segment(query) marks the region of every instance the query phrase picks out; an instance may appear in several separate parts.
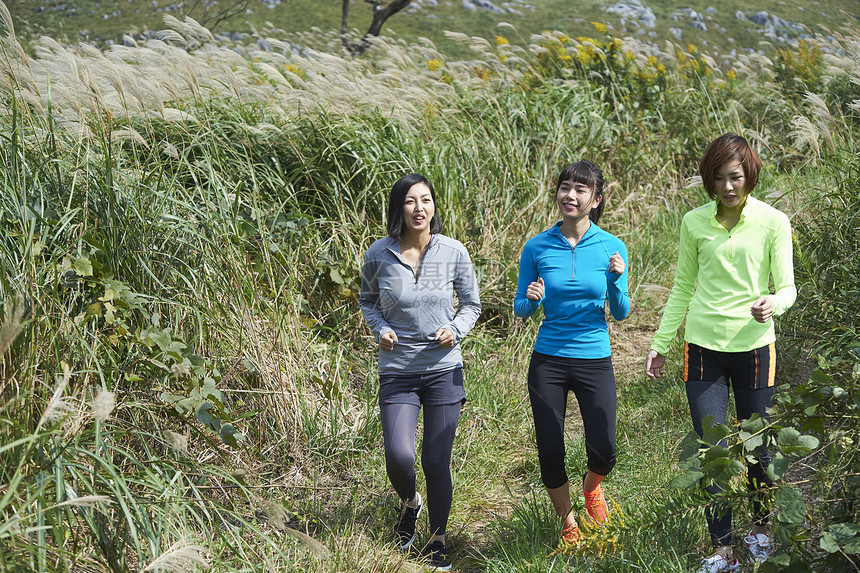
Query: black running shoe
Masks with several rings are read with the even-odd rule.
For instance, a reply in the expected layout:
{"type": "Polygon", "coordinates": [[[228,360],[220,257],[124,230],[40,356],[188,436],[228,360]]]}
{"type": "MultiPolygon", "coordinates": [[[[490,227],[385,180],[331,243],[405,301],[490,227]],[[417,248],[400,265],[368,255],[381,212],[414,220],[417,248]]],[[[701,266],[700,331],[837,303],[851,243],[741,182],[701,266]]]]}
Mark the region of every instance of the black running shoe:
{"type": "Polygon", "coordinates": [[[423,503],[420,494],[416,492],[418,503],[417,507],[411,507],[403,503],[400,510],[398,519],[393,528],[394,533],[398,536],[398,544],[401,550],[405,551],[411,546],[416,537],[416,529],[415,524],[423,508],[423,503]]]}
{"type": "Polygon", "coordinates": [[[430,566],[439,571],[448,571],[452,569],[452,563],[449,558],[448,553],[448,548],[438,539],[429,544],[426,550],[427,559],[429,562],[430,566]]]}

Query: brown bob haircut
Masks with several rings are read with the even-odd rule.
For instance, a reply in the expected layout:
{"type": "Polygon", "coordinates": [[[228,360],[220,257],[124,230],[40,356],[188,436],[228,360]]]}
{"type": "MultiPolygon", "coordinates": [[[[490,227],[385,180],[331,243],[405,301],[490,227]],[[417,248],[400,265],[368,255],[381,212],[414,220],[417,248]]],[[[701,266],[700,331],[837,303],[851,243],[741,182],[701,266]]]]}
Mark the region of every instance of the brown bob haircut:
{"type": "Polygon", "coordinates": [[[699,172],[705,189],[711,199],[716,199],[714,188],[714,175],[718,168],[727,163],[736,161],[740,163],[743,169],[746,181],[745,191],[751,193],[757,185],[761,166],[761,160],[745,138],[734,134],[724,134],[710,143],[706,149],[699,163],[699,172]]]}

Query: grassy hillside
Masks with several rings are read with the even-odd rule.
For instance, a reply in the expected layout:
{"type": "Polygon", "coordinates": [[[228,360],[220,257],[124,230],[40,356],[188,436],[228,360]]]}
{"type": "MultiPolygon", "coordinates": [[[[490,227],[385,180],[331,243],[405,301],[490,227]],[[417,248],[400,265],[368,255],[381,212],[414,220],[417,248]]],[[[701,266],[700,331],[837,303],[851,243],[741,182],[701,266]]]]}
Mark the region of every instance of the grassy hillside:
{"type": "MultiPolygon", "coordinates": [[[[662,47],[666,40],[695,44],[708,52],[727,53],[742,49],[769,50],[781,41],[767,34],[767,25],[735,18],[737,10],[749,16],[762,10],[790,24],[798,24],[807,30],[779,26],[776,32],[786,40],[795,39],[801,34],[837,31],[846,23],[857,25],[860,17],[860,0],[780,1],[759,2],[751,5],[747,2],[732,0],[717,3],[705,1],[650,0],[643,3],[654,17],[653,26],[623,13],[606,11],[614,2],[548,0],[495,3],[498,7],[510,7],[520,13],[498,13],[484,9],[466,10],[459,0],[434,3],[422,1],[391,18],[387,24],[388,31],[410,42],[424,36],[430,39],[444,52],[464,55],[456,46],[443,40],[445,31],[450,30],[494,40],[500,22],[512,23],[523,37],[549,30],[561,30],[573,36],[588,35],[592,30],[590,22],[607,23],[616,36],[634,36],[662,47]],[[703,23],[705,30],[692,26],[697,19],[703,23]],[[699,15],[691,17],[690,9],[699,15]]],[[[164,13],[182,19],[186,14],[203,21],[204,13],[192,3],[181,4],[167,0],[118,0],[106,2],[99,0],[6,0],[20,34],[46,35],[69,42],[119,40],[126,32],[162,29],[164,13]]],[[[279,3],[251,0],[248,6],[250,13],[244,13],[218,25],[216,31],[249,33],[274,27],[277,38],[318,28],[323,31],[340,30],[341,2],[334,0],[284,0],[279,3]]],[[[361,33],[366,32],[371,16],[371,7],[363,1],[353,1],[348,25],[361,33]]]]}
{"type": "MultiPolygon", "coordinates": [[[[857,404],[860,204],[860,50],[856,30],[773,55],[726,54],[725,71],[690,46],[663,45],[658,53],[592,25],[585,42],[559,31],[524,41],[506,27],[505,40],[482,42],[460,33],[448,36],[470,56],[465,60],[443,53],[432,43],[385,37],[359,63],[336,52],[293,52],[274,40],[268,53],[249,43],[220,41],[203,28],[173,20],[160,39],[102,51],[90,46],[70,47],[47,38],[24,50],[0,5],[0,100],[0,548],[0,571],[149,571],[420,571],[415,558],[394,551],[390,531],[396,504],[385,475],[377,406],[374,346],[355,304],[361,256],[382,233],[387,192],[405,171],[423,171],[435,184],[446,233],[463,241],[475,260],[485,312],[464,345],[468,396],[454,449],[455,498],[449,533],[457,571],[690,571],[707,548],[703,515],[709,504],[695,486],[702,474],[727,482],[740,534],[751,520],[745,490],[730,474],[759,436],[778,453],[773,527],[779,555],[758,571],[850,571],[857,564],[857,404]],[[624,239],[630,254],[631,317],[609,327],[619,385],[619,465],[605,485],[624,512],[574,552],[555,554],[559,526],[540,483],[524,374],[538,324],[514,318],[511,309],[518,256],[524,241],[556,220],[547,192],[560,166],[583,155],[601,164],[608,178],[605,228],[624,239]],[[793,218],[799,298],[792,312],[780,320],[781,388],[772,425],[724,427],[729,447],[700,460],[694,455],[676,345],[665,379],[644,384],[641,364],[671,283],[680,217],[705,199],[694,178],[696,161],[707,141],[726,130],[746,134],[766,164],[756,194],[793,218]]],[[[583,467],[585,452],[576,415],[569,424],[569,468],[583,467]]]]}

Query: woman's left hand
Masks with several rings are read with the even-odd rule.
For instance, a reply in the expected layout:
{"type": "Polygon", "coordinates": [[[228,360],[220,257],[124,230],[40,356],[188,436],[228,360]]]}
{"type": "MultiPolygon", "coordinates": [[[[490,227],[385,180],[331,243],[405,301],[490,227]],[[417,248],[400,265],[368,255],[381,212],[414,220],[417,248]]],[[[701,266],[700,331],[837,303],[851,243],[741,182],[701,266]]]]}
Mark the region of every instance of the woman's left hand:
{"type": "Polygon", "coordinates": [[[768,296],[762,296],[751,306],[751,313],[755,320],[761,323],[765,323],[772,317],[774,308],[772,299],[768,296]]]}
{"type": "Polygon", "coordinates": [[[441,348],[449,348],[453,347],[454,343],[454,337],[453,332],[445,328],[440,328],[435,334],[435,338],[439,343],[441,348]]]}
{"type": "Polygon", "coordinates": [[[608,268],[609,272],[619,275],[623,274],[625,268],[625,264],[623,259],[619,253],[615,252],[610,258],[608,268]]]}

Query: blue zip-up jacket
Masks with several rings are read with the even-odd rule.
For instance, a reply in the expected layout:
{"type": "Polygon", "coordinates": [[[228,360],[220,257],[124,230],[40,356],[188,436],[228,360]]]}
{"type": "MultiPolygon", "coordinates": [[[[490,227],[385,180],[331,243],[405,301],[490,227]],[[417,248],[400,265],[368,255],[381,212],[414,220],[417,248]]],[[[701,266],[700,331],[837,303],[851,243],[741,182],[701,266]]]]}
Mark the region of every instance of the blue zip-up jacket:
{"type": "Polygon", "coordinates": [[[517,316],[530,317],[543,304],[544,315],[533,350],[544,354],[562,357],[586,359],[603,358],[611,355],[605,312],[605,302],[608,298],[611,315],[617,320],[623,320],[629,312],[627,249],[621,240],[592,223],[587,231],[574,248],[562,234],[559,223],[529,240],[526,244],[521,255],[514,309],[517,316]],[[545,288],[543,300],[536,301],[526,298],[527,287],[539,277],[543,278],[545,288]],[[608,271],[609,258],[617,251],[625,262],[625,271],[620,275],[608,271]]]}
{"type": "Polygon", "coordinates": [[[379,374],[405,374],[441,372],[462,366],[462,357],[459,343],[474,326],[481,312],[478,286],[472,262],[466,249],[459,241],[440,234],[433,234],[423,257],[418,275],[401,257],[399,241],[388,236],[372,243],[364,258],[359,306],[377,341],[385,333],[394,331],[398,339],[392,351],[379,351],[379,374]],[[433,337],[441,327],[453,332],[455,343],[453,347],[445,349],[433,337]],[[458,305],[455,309],[453,294],[457,293],[458,305]]]}

